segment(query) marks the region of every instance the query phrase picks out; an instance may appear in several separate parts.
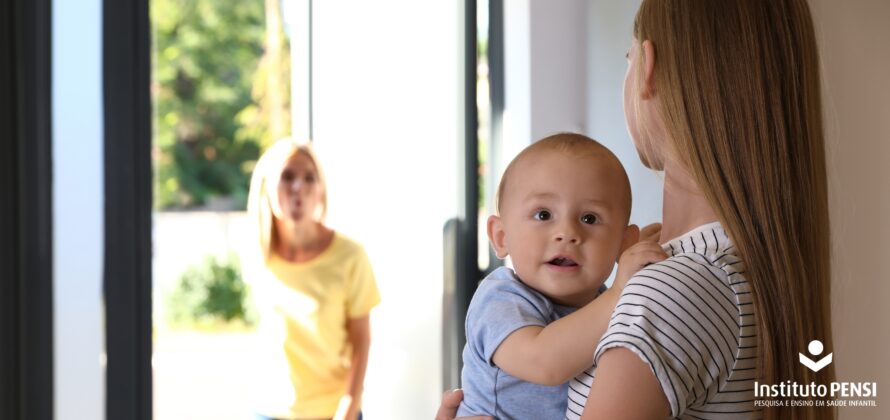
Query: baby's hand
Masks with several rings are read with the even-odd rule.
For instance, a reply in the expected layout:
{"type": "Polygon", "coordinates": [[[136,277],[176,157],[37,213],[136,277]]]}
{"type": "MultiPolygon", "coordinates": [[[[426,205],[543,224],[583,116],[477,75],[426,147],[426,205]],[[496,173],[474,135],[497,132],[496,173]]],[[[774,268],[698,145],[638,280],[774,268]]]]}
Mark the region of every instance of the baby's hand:
{"type": "Polygon", "coordinates": [[[646,266],[666,259],[667,255],[658,243],[651,241],[641,241],[627,249],[619,258],[618,271],[614,282],[612,286],[617,292],[621,291],[632,276],[646,266]]]}
{"type": "Polygon", "coordinates": [[[653,223],[641,228],[639,238],[640,241],[660,242],[660,235],[662,228],[662,223],[653,223]]]}

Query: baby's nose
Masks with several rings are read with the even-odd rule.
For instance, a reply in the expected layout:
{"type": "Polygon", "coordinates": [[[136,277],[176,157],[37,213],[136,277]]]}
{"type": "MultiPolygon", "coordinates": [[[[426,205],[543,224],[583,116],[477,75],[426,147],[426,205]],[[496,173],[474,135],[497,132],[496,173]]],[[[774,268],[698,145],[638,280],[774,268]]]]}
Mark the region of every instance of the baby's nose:
{"type": "Polygon", "coordinates": [[[580,239],[576,232],[569,230],[562,230],[557,233],[554,237],[556,242],[565,242],[573,244],[579,243],[580,239]]]}

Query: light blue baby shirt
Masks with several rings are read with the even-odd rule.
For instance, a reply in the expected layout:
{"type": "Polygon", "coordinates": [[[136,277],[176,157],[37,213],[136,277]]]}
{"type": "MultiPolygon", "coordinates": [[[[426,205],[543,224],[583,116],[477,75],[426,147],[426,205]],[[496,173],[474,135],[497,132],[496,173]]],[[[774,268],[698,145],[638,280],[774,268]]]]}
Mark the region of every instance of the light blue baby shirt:
{"type": "Polygon", "coordinates": [[[543,295],[520,282],[512,270],[504,266],[494,271],[481,282],[471,301],[467,314],[466,329],[467,342],[463,351],[462,388],[464,392],[464,398],[458,410],[458,416],[487,415],[503,420],[514,419],[563,419],[566,413],[568,385],[546,386],[526,382],[509,375],[493,363],[493,354],[506,337],[518,329],[528,326],[544,326],[577,309],[552,303],[543,295]]]}

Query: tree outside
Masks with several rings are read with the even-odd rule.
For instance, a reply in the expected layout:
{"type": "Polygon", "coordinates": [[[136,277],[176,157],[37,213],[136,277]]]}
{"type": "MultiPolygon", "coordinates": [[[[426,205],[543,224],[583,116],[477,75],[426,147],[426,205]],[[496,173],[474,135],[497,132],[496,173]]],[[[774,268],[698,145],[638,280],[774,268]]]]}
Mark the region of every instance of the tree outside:
{"type": "Polygon", "coordinates": [[[152,0],[151,13],[153,28],[153,83],[151,88],[154,105],[155,206],[158,210],[205,208],[211,200],[228,202],[227,209],[244,209],[250,174],[263,146],[290,132],[289,107],[290,58],[287,40],[282,31],[280,6],[277,0],[152,0]]]}

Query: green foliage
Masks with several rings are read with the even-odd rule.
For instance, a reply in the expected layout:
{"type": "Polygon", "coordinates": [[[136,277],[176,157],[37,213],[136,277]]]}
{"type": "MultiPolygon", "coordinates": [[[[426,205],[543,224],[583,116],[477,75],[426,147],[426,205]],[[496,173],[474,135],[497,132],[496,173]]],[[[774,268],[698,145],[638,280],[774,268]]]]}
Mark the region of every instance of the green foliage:
{"type": "Polygon", "coordinates": [[[250,304],[249,291],[243,280],[237,258],[232,255],[221,261],[212,256],[206,258],[203,264],[191,267],[182,274],[176,287],[166,298],[166,312],[168,324],[175,326],[186,326],[240,323],[250,326],[256,322],[256,316],[250,304]]]}
{"type": "Polygon", "coordinates": [[[260,59],[264,52],[265,26],[264,4],[262,0],[151,0],[151,11],[154,33],[153,94],[155,118],[156,204],[159,208],[198,206],[213,196],[232,196],[243,206],[246,199],[250,171],[259,154],[260,131],[244,129],[244,119],[235,117],[244,110],[255,106],[251,93],[260,59]]]}
{"type": "Polygon", "coordinates": [[[267,21],[265,52],[258,66],[251,93],[254,103],[243,109],[235,118],[243,127],[235,134],[240,139],[256,139],[264,149],[279,139],[291,134],[290,96],[291,89],[291,64],[289,40],[284,32],[280,0],[265,0],[267,21]]]}

